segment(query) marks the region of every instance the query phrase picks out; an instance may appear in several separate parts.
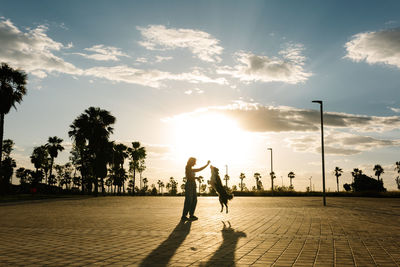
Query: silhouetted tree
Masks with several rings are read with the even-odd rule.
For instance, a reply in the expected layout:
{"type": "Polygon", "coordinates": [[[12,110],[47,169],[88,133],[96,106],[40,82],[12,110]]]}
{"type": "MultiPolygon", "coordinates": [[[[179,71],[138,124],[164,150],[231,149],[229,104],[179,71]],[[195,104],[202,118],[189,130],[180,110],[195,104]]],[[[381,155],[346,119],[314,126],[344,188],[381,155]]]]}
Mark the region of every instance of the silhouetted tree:
{"type": "MultiPolygon", "coordinates": [[[[116,121],[115,117],[111,115],[109,111],[101,109],[97,107],[90,107],[78,116],[70,126],[69,136],[74,140],[76,146],[81,150],[80,152],[81,156],[87,157],[90,164],[90,172],[93,176],[93,182],[95,186],[95,195],[97,196],[98,193],[99,177],[101,182],[103,193],[104,191],[104,179],[107,175],[107,163],[111,162],[112,148],[112,143],[108,141],[110,134],[114,133],[112,126],[116,121]],[[87,151],[84,150],[87,145],[87,151]]],[[[84,158],[82,162],[87,162],[84,158]]]]}
{"type": "Polygon", "coordinates": [[[350,185],[346,183],[343,185],[343,186],[346,192],[352,191],[351,190],[351,185],[350,185]]]}
{"type": "Polygon", "coordinates": [[[254,173],[254,177],[256,181],[256,190],[261,190],[260,181],[261,177],[260,173],[254,173]]]}
{"type": "Polygon", "coordinates": [[[176,195],[177,191],[177,188],[178,184],[173,177],[170,177],[169,184],[168,182],[166,188],[170,191],[170,195],[176,195]]]}
{"type": "Polygon", "coordinates": [[[353,180],[354,182],[354,180],[357,176],[362,175],[363,172],[361,172],[363,171],[357,168],[354,168],[352,174],[353,180]]]}
{"type": "Polygon", "coordinates": [[[48,143],[45,145],[47,149],[51,159],[50,163],[50,167],[49,174],[50,179],[52,179],[52,172],[54,161],[55,157],[56,159],[58,155],[58,152],[60,152],[64,150],[64,148],[61,144],[63,141],[63,139],[59,138],[56,136],[52,137],[49,137],[48,139],[48,143]]]}
{"type": "Polygon", "coordinates": [[[375,177],[376,175],[379,182],[380,178],[380,175],[384,173],[384,170],[381,165],[377,164],[378,165],[375,165],[373,169],[375,172],[375,177]]]}
{"type": "Polygon", "coordinates": [[[379,180],[379,181],[361,173],[355,176],[354,181],[351,185],[352,189],[356,192],[368,191],[379,192],[383,192],[387,190],[384,188],[382,180],[379,180]]]}
{"type": "Polygon", "coordinates": [[[132,180],[133,182],[133,186],[135,186],[135,180],[136,170],[138,170],[140,162],[140,161],[145,159],[146,157],[146,151],[145,147],[142,147],[140,143],[141,142],[132,142],[132,148],[129,148],[128,152],[129,152],[132,162],[132,166],[133,176],[132,180]]]}
{"type": "Polygon", "coordinates": [[[148,179],[147,178],[143,178],[143,192],[146,192],[148,189],[148,179]]]}
{"type": "Polygon", "coordinates": [[[399,175],[400,173],[400,161],[399,161],[395,163],[396,167],[395,168],[395,172],[396,170],[399,175]]]}
{"type": "Polygon", "coordinates": [[[91,192],[92,179],[91,178],[93,172],[92,171],[90,160],[90,155],[89,150],[87,146],[85,146],[84,142],[75,141],[70,152],[71,154],[69,158],[73,165],[74,165],[75,169],[79,171],[81,175],[80,182],[82,189],[82,194],[86,191],[91,192]]]}
{"type": "Polygon", "coordinates": [[[288,177],[290,180],[290,188],[293,188],[292,182],[293,181],[291,180],[295,178],[295,173],[291,171],[288,173],[288,177]]]}
{"type": "Polygon", "coordinates": [[[125,187],[124,187],[127,176],[124,166],[125,159],[127,159],[129,155],[128,152],[128,147],[123,144],[115,144],[114,142],[113,147],[113,152],[111,172],[111,179],[113,180],[113,184],[114,186],[118,186],[118,193],[122,192],[121,191],[121,187],[125,192],[125,187]]]}
{"type": "MultiPolygon", "coordinates": [[[[31,163],[33,163],[37,173],[41,172],[41,173],[45,172],[46,169],[49,164],[49,155],[46,147],[44,146],[37,146],[39,147],[34,147],[34,149],[30,158],[31,158],[31,163]]],[[[39,179],[40,175],[35,176],[39,179]]],[[[37,182],[41,182],[41,179],[37,181],[37,182]]]]}
{"type": "Polygon", "coordinates": [[[33,171],[22,167],[21,167],[16,170],[16,177],[20,179],[20,183],[21,185],[28,184],[32,182],[32,175],[33,171]]]}
{"type": "MultiPolygon", "coordinates": [[[[397,171],[397,172],[400,176],[400,161],[396,162],[395,161],[396,168],[395,166],[395,171],[397,171]]],[[[398,175],[396,178],[396,181],[398,189],[400,189],[400,178],[398,175]]]]}
{"type": "Polygon", "coordinates": [[[164,183],[160,180],[159,179],[157,183],[159,187],[159,191],[162,195],[162,188],[164,187],[164,183]]]}
{"type": "Polygon", "coordinates": [[[7,139],[3,141],[3,145],[2,158],[3,158],[1,166],[0,173],[2,173],[3,188],[7,191],[8,191],[8,187],[10,183],[16,164],[15,160],[11,157],[11,153],[13,149],[14,143],[11,139],[7,139]]]}
{"type": "Polygon", "coordinates": [[[9,179],[5,179],[2,170],[1,166],[3,162],[2,158],[3,146],[4,124],[4,119],[6,113],[7,115],[12,107],[16,108],[16,104],[21,102],[23,97],[26,93],[26,85],[27,75],[23,71],[12,69],[9,65],[5,63],[1,63],[0,70],[0,193],[5,193],[8,187],[9,179]]]}
{"type": "Polygon", "coordinates": [[[242,192],[244,188],[243,185],[243,180],[246,178],[244,173],[240,173],[239,179],[241,180],[240,186],[241,190],[242,192]]]}
{"type": "Polygon", "coordinates": [[[224,177],[225,183],[225,187],[228,188],[228,182],[230,179],[229,175],[227,174],[226,173],[224,177]]]}
{"type": "Polygon", "coordinates": [[[339,178],[342,174],[343,170],[339,167],[335,167],[335,168],[334,172],[333,172],[336,177],[337,183],[337,190],[339,193],[339,178]]]}

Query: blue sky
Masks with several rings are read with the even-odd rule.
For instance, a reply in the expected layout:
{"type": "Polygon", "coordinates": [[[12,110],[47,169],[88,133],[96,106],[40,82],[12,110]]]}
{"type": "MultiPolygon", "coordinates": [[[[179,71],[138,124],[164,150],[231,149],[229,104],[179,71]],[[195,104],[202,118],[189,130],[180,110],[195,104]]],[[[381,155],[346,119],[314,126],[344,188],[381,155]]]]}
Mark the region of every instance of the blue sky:
{"type": "MultiPolygon", "coordinates": [[[[14,153],[19,165],[29,165],[29,156],[34,146],[44,144],[49,136],[56,135],[64,139],[68,148],[71,142],[67,135],[70,123],[89,106],[97,106],[111,111],[117,119],[113,140],[128,143],[137,140],[145,144],[149,151],[148,168],[144,174],[152,182],[174,176],[180,181],[183,174],[183,167],[188,156],[198,157],[200,163],[210,159],[221,169],[228,165],[235,184],[240,172],[246,172],[249,187],[254,184],[253,172],[261,172],[265,186],[269,187],[269,158],[265,147],[274,147],[274,167],[278,177],[286,178],[288,171],[297,173],[295,184],[299,190],[304,190],[311,175],[317,189],[320,185],[320,170],[318,108],[311,100],[322,99],[329,116],[326,127],[328,187],[336,188],[331,171],[336,165],[344,168],[343,183],[351,180],[350,170],[357,167],[372,175],[373,164],[380,164],[385,168],[384,181],[388,189],[395,189],[394,161],[399,161],[400,101],[397,96],[400,85],[400,3],[396,1],[115,1],[1,1],[0,16],[0,60],[28,71],[28,94],[21,105],[6,116],[5,137],[13,139],[17,147],[14,153]]],[[[56,160],[61,164],[68,159],[68,149],[56,160]]]]}

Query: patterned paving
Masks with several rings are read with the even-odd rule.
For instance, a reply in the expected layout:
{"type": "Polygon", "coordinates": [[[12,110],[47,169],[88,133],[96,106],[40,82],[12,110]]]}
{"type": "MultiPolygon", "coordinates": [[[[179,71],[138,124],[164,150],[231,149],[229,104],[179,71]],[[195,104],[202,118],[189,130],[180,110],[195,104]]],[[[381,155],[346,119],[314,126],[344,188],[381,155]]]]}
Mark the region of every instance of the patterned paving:
{"type": "Polygon", "coordinates": [[[76,199],[0,204],[0,266],[85,266],[89,265],[118,266],[304,266],[400,266],[400,199],[356,198],[327,198],[328,207],[322,207],[322,199],[310,197],[236,197],[230,204],[230,214],[220,213],[218,200],[213,197],[200,197],[196,213],[200,220],[184,223],[179,222],[184,200],[182,197],[101,197],[76,199]]]}

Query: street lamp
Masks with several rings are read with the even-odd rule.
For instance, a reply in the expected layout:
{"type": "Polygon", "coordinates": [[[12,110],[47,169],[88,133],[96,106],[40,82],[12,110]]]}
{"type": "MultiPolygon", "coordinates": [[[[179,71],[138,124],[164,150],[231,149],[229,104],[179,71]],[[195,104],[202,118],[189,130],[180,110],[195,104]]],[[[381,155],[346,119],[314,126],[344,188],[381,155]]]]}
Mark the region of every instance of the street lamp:
{"type": "Polygon", "coordinates": [[[324,152],[324,141],[323,122],[323,101],[319,100],[315,100],[311,102],[320,104],[320,108],[321,124],[321,145],[322,163],[322,170],[323,194],[323,205],[326,206],[326,202],[325,185],[325,171],[324,152]]]}
{"type": "Polygon", "coordinates": [[[266,149],[271,151],[271,173],[270,171],[271,179],[271,189],[272,195],[274,191],[273,182],[273,178],[274,180],[273,175],[273,155],[272,148],[268,148],[266,149]]]}

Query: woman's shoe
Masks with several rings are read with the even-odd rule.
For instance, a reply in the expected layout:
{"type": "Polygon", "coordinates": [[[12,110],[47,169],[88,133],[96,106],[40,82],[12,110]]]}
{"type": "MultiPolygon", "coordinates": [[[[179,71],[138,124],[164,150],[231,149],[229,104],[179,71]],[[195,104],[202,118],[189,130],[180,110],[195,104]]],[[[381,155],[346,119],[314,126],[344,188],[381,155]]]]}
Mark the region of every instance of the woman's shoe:
{"type": "Polygon", "coordinates": [[[197,217],[193,215],[189,217],[189,220],[195,221],[193,220],[198,220],[198,217],[197,217]]]}

